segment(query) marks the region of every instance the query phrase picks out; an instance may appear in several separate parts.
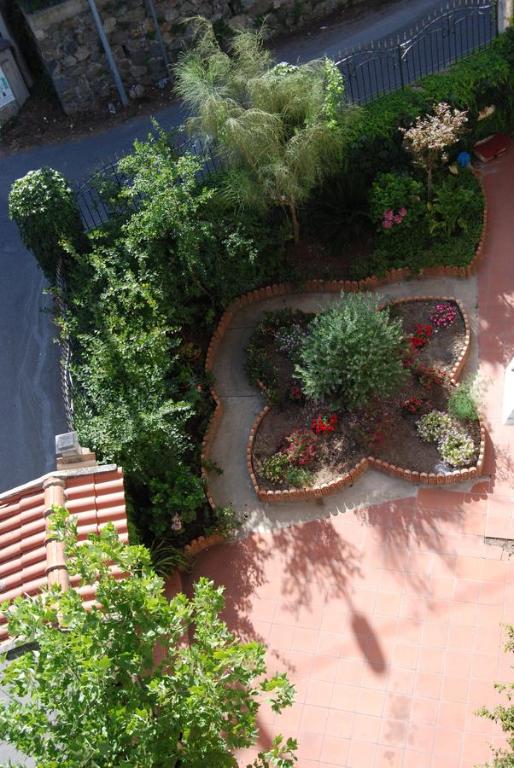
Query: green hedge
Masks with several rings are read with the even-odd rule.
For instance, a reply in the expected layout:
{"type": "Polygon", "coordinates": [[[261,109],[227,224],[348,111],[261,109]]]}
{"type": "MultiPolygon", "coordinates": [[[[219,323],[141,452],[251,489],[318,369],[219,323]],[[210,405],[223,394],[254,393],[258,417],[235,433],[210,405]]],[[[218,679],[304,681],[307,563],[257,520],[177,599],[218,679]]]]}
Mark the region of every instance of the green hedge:
{"type": "Polygon", "coordinates": [[[430,111],[435,103],[445,101],[456,108],[469,110],[469,130],[466,143],[469,145],[478,138],[497,130],[510,131],[514,121],[514,29],[509,29],[506,33],[498,37],[488,49],[474,54],[451,67],[445,72],[429,76],[418,83],[374,101],[362,109],[362,119],[356,122],[348,143],[345,160],[345,172],[352,174],[352,169],[361,176],[365,174],[369,180],[379,172],[405,166],[409,161],[402,149],[402,137],[397,127],[410,125],[417,116],[430,111]],[[477,122],[478,112],[488,104],[496,104],[497,110],[493,116],[483,121],[477,122]]]}

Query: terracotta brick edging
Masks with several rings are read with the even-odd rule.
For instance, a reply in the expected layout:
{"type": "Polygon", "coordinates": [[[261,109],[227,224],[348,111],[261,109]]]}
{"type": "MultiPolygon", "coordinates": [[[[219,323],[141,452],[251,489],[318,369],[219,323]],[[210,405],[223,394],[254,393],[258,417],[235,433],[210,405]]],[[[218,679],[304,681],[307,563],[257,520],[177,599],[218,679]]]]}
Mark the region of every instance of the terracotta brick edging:
{"type": "MultiPolygon", "coordinates": [[[[291,502],[315,499],[332,493],[352,484],[360,475],[370,467],[415,484],[448,485],[463,482],[480,476],[483,470],[485,455],[485,428],[480,418],[480,442],[477,461],[474,466],[455,470],[448,473],[426,473],[403,468],[372,456],[364,457],[348,472],[336,480],[319,486],[290,490],[263,490],[257,480],[253,463],[253,453],[256,434],[263,419],[271,409],[271,405],[266,405],[256,418],[250,431],[247,449],[247,466],[254,490],[259,500],[265,502],[291,502]]],[[[453,297],[416,296],[399,298],[383,304],[381,308],[417,301],[453,302],[458,307],[463,319],[465,328],[465,345],[449,375],[451,386],[457,386],[457,381],[469,356],[471,337],[469,318],[460,302],[453,297]]]]}
{"type": "MultiPolygon", "coordinates": [[[[220,319],[208,346],[205,363],[206,374],[212,375],[215,359],[226,332],[238,311],[247,306],[274,297],[306,293],[335,293],[368,291],[411,278],[426,278],[449,277],[468,278],[476,272],[482,256],[488,219],[488,206],[482,176],[473,169],[482,191],[484,203],[482,233],[472,261],[466,267],[446,266],[427,267],[415,272],[408,268],[391,269],[381,277],[374,275],[359,281],[341,280],[309,280],[299,286],[291,283],[280,283],[254,290],[242,295],[229,304],[220,319]]],[[[205,467],[208,463],[213,442],[223,415],[223,406],[213,385],[209,390],[216,405],[203,439],[201,452],[202,476],[207,486],[207,471],[205,467]]],[[[443,483],[436,474],[418,480],[408,476],[404,478],[413,482],[427,482],[431,484],[445,484],[461,482],[460,477],[454,479],[454,475],[466,475],[462,480],[477,476],[469,473],[483,467],[484,445],[484,429],[481,421],[481,439],[479,457],[476,467],[441,476],[447,479],[443,483]]],[[[458,304],[466,326],[466,346],[451,372],[450,379],[454,385],[463,369],[469,354],[470,330],[468,317],[459,302],[454,299],[448,299],[458,304]]],[[[363,459],[347,475],[337,481],[338,489],[350,484],[368,467],[369,459],[363,459]],[[363,464],[363,469],[356,470],[363,464]]],[[[289,500],[283,494],[296,494],[293,500],[303,499],[302,491],[275,491],[265,492],[256,490],[257,495],[264,493],[275,494],[274,498],[266,497],[267,501],[289,500]]],[[[380,467],[384,471],[395,476],[401,476],[408,471],[392,465],[380,467]]],[[[337,488],[311,489],[315,497],[319,497],[337,488]]],[[[207,491],[208,501],[212,508],[217,508],[211,496],[207,491]]],[[[260,422],[265,415],[262,411],[257,418],[260,422]]],[[[255,488],[253,469],[250,475],[255,488]]],[[[428,300],[435,297],[413,297],[428,300]]],[[[251,430],[258,426],[257,419],[251,430]]],[[[375,465],[378,460],[371,459],[375,465]]]]}

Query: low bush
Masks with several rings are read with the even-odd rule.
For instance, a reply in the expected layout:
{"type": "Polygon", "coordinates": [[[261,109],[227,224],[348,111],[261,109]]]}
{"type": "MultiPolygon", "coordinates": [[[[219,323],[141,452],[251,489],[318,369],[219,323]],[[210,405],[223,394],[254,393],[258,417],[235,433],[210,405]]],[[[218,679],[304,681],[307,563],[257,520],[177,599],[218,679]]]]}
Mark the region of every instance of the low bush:
{"type": "Polygon", "coordinates": [[[448,414],[443,412],[434,410],[429,413],[424,415],[417,423],[417,432],[424,441],[437,443],[444,438],[453,425],[453,420],[448,414]]]}
{"type": "Polygon", "coordinates": [[[316,401],[349,407],[363,406],[373,398],[387,396],[400,387],[405,378],[405,370],[401,361],[405,346],[401,321],[391,319],[388,308],[378,311],[378,297],[366,294],[350,294],[342,297],[338,304],[317,315],[310,325],[296,371],[306,395],[316,401]]]}
{"type": "Polygon", "coordinates": [[[262,473],[266,480],[274,483],[283,481],[286,475],[287,471],[291,466],[289,458],[287,454],[283,452],[278,452],[265,460],[262,467],[262,473]]]}
{"type": "Polygon", "coordinates": [[[448,403],[448,412],[454,417],[464,421],[478,421],[477,392],[476,382],[471,378],[457,385],[459,386],[452,391],[448,403]]]}
{"type": "Polygon", "coordinates": [[[63,175],[50,168],[43,168],[28,172],[25,176],[15,181],[9,195],[9,215],[17,224],[23,243],[34,255],[51,283],[55,281],[56,268],[60,258],[66,257],[68,247],[80,250],[85,247],[86,241],[78,207],[72,190],[63,175]]]}
{"type": "Polygon", "coordinates": [[[457,467],[463,467],[471,464],[475,456],[475,447],[472,439],[463,432],[457,429],[452,429],[438,445],[438,449],[443,460],[452,466],[457,467]]]}

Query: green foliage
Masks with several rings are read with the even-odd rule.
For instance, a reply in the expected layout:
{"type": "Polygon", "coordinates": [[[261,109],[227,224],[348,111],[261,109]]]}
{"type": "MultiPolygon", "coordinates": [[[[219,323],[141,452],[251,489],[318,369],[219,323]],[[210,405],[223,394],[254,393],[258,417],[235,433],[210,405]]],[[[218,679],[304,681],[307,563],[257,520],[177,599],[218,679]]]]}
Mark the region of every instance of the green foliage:
{"type": "Polygon", "coordinates": [[[448,401],[448,411],[451,416],[463,421],[478,421],[477,394],[477,390],[476,383],[473,379],[469,379],[459,384],[457,388],[452,391],[448,401]]]}
{"type": "Polygon", "coordinates": [[[257,247],[252,235],[259,232],[256,221],[249,216],[240,221],[226,203],[220,204],[216,187],[201,185],[197,179],[199,160],[187,155],[178,159],[167,134],[157,127],[145,142],[136,142],[133,154],[120,161],[120,172],[132,181],[114,194],[124,212],[106,231],[93,233],[89,252],[72,256],[68,278],[70,312],[65,329],[73,339],[76,425],[83,443],[91,446],[103,460],[123,464],[134,503],[134,520],[145,543],[171,536],[177,547],[213,524],[200,476],[198,436],[205,427],[210,410],[200,345],[211,333],[217,314],[233,297],[271,275],[272,280],[280,266],[281,250],[269,257],[275,246],[276,235],[263,234],[257,247]],[[169,528],[176,516],[182,525],[169,528]]]}
{"type": "MultiPolygon", "coordinates": [[[[430,230],[432,234],[439,234],[445,239],[449,239],[460,230],[465,232],[468,227],[468,221],[472,221],[471,216],[476,213],[476,190],[470,185],[462,184],[460,177],[448,176],[435,187],[433,202],[430,206],[430,230]]],[[[470,174],[470,171],[464,171],[465,174],[470,174]]]]}
{"type": "Polygon", "coordinates": [[[265,460],[262,467],[262,474],[269,482],[282,482],[285,478],[287,473],[291,466],[288,455],[284,452],[277,452],[265,460]]]}
{"type": "Polygon", "coordinates": [[[165,578],[178,569],[184,569],[187,565],[187,559],[182,551],[172,544],[168,543],[163,539],[154,542],[150,548],[150,554],[152,567],[158,576],[165,578]]]}
{"type": "Polygon", "coordinates": [[[451,466],[458,467],[466,466],[472,463],[476,452],[472,438],[466,434],[453,418],[449,414],[439,411],[432,411],[424,415],[417,423],[417,431],[421,438],[427,442],[436,443],[442,459],[451,466]]]}
{"type": "Polygon", "coordinates": [[[271,206],[282,206],[290,214],[295,240],[299,237],[298,206],[306,200],[312,190],[331,170],[333,162],[340,156],[344,141],[343,125],[350,112],[344,108],[342,78],[334,63],[326,59],[297,66],[282,63],[274,65],[259,33],[244,31],[236,32],[231,42],[230,55],[222,50],[208,21],[200,20],[195,47],[183,56],[176,68],[177,92],[191,112],[190,126],[192,130],[214,140],[228,167],[225,190],[228,197],[242,207],[255,207],[264,211],[271,206]]]}
{"type": "Polygon", "coordinates": [[[217,507],[214,514],[214,522],[212,527],[212,531],[220,534],[226,538],[231,538],[237,534],[241,527],[241,520],[237,512],[231,505],[221,507],[217,507]]]}
{"type": "Polygon", "coordinates": [[[408,174],[388,173],[378,174],[372,185],[370,196],[370,210],[374,221],[381,227],[385,211],[389,209],[396,212],[403,208],[408,210],[401,225],[402,229],[413,227],[418,219],[423,215],[424,206],[421,200],[423,188],[421,183],[408,174]]]}
{"type": "MultiPolygon", "coordinates": [[[[497,706],[492,710],[482,707],[477,714],[499,725],[505,735],[505,745],[498,749],[493,749],[493,755],[492,762],[487,764],[489,768],[513,768],[514,764],[514,683],[495,683],[494,687],[497,691],[505,696],[505,703],[497,706]]],[[[511,625],[506,625],[507,640],[505,646],[505,651],[509,653],[514,653],[514,627],[511,625]]]]}
{"type": "MultiPolygon", "coordinates": [[[[164,581],[152,570],[150,553],[143,547],[122,545],[113,526],[106,526],[99,535],[91,537],[88,544],[77,544],[76,529],[63,509],[53,511],[53,531],[59,541],[64,539],[69,572],[79,577],[79,586],[96,585],[96,604],[87,610],[75,587],[64,593],[56,586],[35,597],[18,598],[8,610],[9,634],[30,644],[27,651],[4,666],[1,683],[9,695],[0,709],[0,737],[34,760],[38,768],[97,766],[135,768],[199,768],[203,766],[235,767],[234,751],[254,745],[257,737],[257,721],[261,703],[267,700],[276,713],[292,703],[294,690],[283,673],[266,678],[265,648],[257,642],[242,643],[219,618],[224,606],[223,591],[204,578],[196,582],[191,599],[180,593],[169,602],[163,593],[164,581]],[[111,578],[112,564],[127,576],[122,580],[111,578]]],[[[254,763],[255,768],[292,767],[295,742],[277,740],[270,751],[254,763]]]]}
{"type": "Polygon", "coordinates": [[[427,442],[438,442],[446,435],[453,425],[453,420],[448,414],[443,412],[434,410],[424,415],[417,423],[417,430],[420,437],[427,442]]]}
{"type": "Polygon", "coordinates": [[[314,480],[312,472],[302,467],[290,466],[285,473],[285,480],[291,485],[298,488],[305,488],[311,486],[314,480]]]}
{"type": "Polygon", "coordinates": [[[309,332],[301,353],[301,362],[295,370],[306,396],[315,400],[337,405],[342,404],[348,407],[362,406],[374,398],[380,398],[392,394],[404,382],[405,372],[402,363],[402,354],[405,344],[401,322],[390,318],[389,309],[378,310],[378,298],[372,295],[360,294],[349,294],[342,297],[338,304],[319,314],[309,326],[309,332]]]}
{"type": "Polygon", "coordinates": [[[475,456],[475,447],[472,439],[459,429],[454,428],[448,432],[438,446],[440,454],[443,460],[452,466],[457,467],[467,466],[472,463],[475,456]]]}
{"type": "Polygon", "coordinates": [[[58,260],[66,256],[65,244],[80,249],[84,244],[82,223],[74,195],[65,178],[58,172],[50,168],[42,168],[35,171],[31,171],[13,183],[9,196],[9,216],[17,223],[24,246],[32,251],[49,280],[54,282],[58,260]]]}

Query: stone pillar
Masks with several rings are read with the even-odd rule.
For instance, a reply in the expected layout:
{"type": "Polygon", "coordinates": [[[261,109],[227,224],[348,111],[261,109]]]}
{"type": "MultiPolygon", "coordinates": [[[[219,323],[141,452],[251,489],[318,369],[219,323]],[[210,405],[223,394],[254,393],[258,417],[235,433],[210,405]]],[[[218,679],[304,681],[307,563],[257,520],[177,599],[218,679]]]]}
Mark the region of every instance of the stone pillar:
{"type": "Polygon", "coordinates": [[[49,518],[52,512],[54,505],[60,507],[64,506],[64,495],[65,483],[63,478],[50,477],[44,481],[43,485],[44,493],[44,502],[46,525],[46,535],[45,539],[46,553],[46,572],[48,583],[51,586],[56,584],[61,586],[62,590],[65,591],[69,588],[69,575],[65,564],[64,551],[64,544],[51,536],[49,528],[49,518]]]}
{"type": "Polygon", "coordinates": [[[504,32],[508,26],[512,25],[514,13],[514,0],[498,0],[497,10],[498,16],[498,28],[500,32],[504,32]]]}

